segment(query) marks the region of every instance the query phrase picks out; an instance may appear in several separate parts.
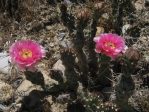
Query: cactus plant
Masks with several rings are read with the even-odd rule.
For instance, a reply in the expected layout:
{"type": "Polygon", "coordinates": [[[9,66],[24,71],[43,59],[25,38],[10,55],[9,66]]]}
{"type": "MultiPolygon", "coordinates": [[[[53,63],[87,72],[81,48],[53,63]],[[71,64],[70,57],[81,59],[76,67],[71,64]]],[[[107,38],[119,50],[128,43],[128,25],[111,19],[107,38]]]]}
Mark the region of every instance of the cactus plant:
{"type": "Polygon", "coordinates": [[[67,9],[67,5],[63,3],[60,6],[61,15],[61,19],[64,25],[65,26],[67,27],[69,32],[70,38],[72,41],[73,47],[77,57],[78,61],[78,67],[79,65],[81,79],[84,86],[85,87],[89,86],[88,85],[88,82],[90,82],[88,78],[91,77],[95,80],[95,78],[98,78],[98,60],[97,55],[94,50],[95,48],[95,43],[93,42],[93,38],[95,37],[97,29],[96,29],[98,22],[99,19],[104,12],[106,7],[105,8],[105,4],[103,2],[99,2],[92,7],[94,7],[92,11],[86,8],[82,9],[77,15],[75,20],[75,16],[74,18],[73,14],[68,14],[67,9]]]}
{"type": "Polygon", "coordinates": [[[147,31],[147,8],[143,2],[141,8],[137,0],[74,0],[39,0],[34,4],[34,0],[19,1],[17,0],[0,0],[0,20],[2,20],[0,28],[2,33],[0,36],[1,43],[5,46],[1,46],[4,51],[13,41],[9,42],[6,37],[12,37],[15,43],[18,41],[33,39],[35,43],[39,43],[43,45],[41,48],[45,47],[45,53],[42,53],[43,49],[36,49],[42,52],[35,52],[35,47],[32,46],[30,42],[25,46],[20,43],[11,49],[10,58],[10,63],[12,63],[12,69],[8,75],[4,75],[0,73],[0,79],[2,83],[0,110],[3,111],[30,111],[35,112],[39,111],[74,112],[114,112],[118,111],[123,112],[144,111],[148,112],[149,103],[148,102],[148,82],[148,66],[149,64],[147,36],[143,31],[147,31]],[[139,61],[140,55],[137,50],[130,48],[131,45],[139,49],[143,55],[139,61]],[[136,9],[135,14],[134,12],[133,5],[136,9]],[[8,30],[4,28],[8,26],[8,30]],[[44,54],[48,52],[48,56],[44,54]],[[123,34],[123,37],[119,36],[123,34]],[[134,38],[141,36],[140,38],[134,38]],[[35,42],[36,39],[39,42],[35,42]],[[2,82],[8,82],[6,84],[2,82]],[[19,38],[17,38],[19,33],[19,38]],[[135,41],[136,43],[132,45],[135,41]]]}
{"type": "Polygon", "coordinates": [[[77,83],[78,79],[78,75],[74,69],[75,67],[74,68],[75,64],[75,58],[73,53],[71,49],[63,49],[65,50],[61,50],[61,59],[64,66],[65,66],[64,75],[65,79],[64,77],[64,84],[65,90],[69,91],[76,92],[78,85],[78,81],[77,83]]]}
{"type": "Polygon", "coordinates": [[[135,84],[133,80],[131,75],[132,75],[133,70],[136,64],[136,63],[133,62],[137,62],[139,59],[139,52],[136,50],[132,48],[129,48],[124,55],[123,59],[122,57],[123,62],[122,69],[122,73],[119,78],[118,82],[115,87],[116,101],[117,105],[120,107],[122,112],[133,112],[133,109],[129,106],[128,101],[129,99],[133,94],[135,88],[135,84]]]}

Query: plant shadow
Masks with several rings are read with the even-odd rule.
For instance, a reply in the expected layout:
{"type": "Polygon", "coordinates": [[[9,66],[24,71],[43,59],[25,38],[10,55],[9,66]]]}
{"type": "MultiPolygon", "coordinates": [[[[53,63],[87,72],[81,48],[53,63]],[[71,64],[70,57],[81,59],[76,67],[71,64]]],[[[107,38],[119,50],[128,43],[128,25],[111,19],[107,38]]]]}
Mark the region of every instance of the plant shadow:
{"type": "Polygon", "coordinates": [[[41,72],[37,71],[36,72],[26,71],[25,73],[26,79],[32,82],[33,84],[40,85],[43,87],[45,86],[43,74],[41,72]]]}

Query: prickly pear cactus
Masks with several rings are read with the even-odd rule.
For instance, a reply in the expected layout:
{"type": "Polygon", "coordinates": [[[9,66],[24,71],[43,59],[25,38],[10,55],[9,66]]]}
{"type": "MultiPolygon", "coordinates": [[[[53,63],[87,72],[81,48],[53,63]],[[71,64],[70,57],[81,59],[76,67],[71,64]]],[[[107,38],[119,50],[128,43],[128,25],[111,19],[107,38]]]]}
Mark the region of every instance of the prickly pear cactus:
{"type": "Polygon", "coordinates": [[[133,80],[131,75],[132,75],[133,70],[135,67],[136,62],[139,60],[140,56],[139,52],[136,50],[132,48],[129,48],[124,55],[124,57],[122,57],[123,62],[122,67],[122,74],[121,74],[115,87],[116,101],[117,105],[120,107],[122,112],[133,112],[133,109],[129,106],[128,101],[129,99],[133,94],[135,88],[135,84],[133,80]]]}

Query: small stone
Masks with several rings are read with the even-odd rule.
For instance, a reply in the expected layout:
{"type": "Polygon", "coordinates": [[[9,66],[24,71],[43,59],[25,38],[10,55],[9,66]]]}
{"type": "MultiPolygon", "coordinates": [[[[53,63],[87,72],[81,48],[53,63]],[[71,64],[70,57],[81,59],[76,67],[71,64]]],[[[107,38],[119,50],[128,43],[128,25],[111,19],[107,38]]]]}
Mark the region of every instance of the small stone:
{"type": "Polygon", "coordinates": [[[53,42],[49,44],[50,47],[54,47],[54,43],[53,42]]]}
{"type": "Polygon", "coordinates": [[[138,0],[135,2],[135,6],[136,10],[140,10],[144,9],[144,4],[145,6],[144,0],[138,0]]]}
{"type": "Polygon", "coordinates": [[[125,34],[126,34],[128,29],[129,29],[131,25],[129,24],[127,24],[123,26],[122,29],[122,33],[125,34]]]}
{"type": "Polygon", "coordinates": [[[58,70],[62,71],[63,75],[64,74],[65,68],[65,66],[63,65],[61,60],[59,60],[54,64],[53,68],[54,70],[58,70]]]}
{"type": "Polygon", "coordinates": [[[15,88],[19,87],[22,82],[23,82],[23,78],[21,77],[19,77],[14,80],[13,81],[12,86],[15,88]]]}
{"type": "Polygon", "coordinates": [[[52,29],[52,27],[50,26],[46,26],[46,30],[48,30],[48,31],[52,29]]]}
{"type": "Polygon", "coordinates": [[[147,55],[144,56],[146,62],[149,62],[149,56],[147,55]]]}
{"type": "Polygon", "coordinates": [[[72,4],[70,0],[64,0],[64,3],[68,4],[66,5],[71,5],[72,4]]]}
{"type": "Polygon", "coordinates": [[[0,72],[5,74],[9,74],[9,71],[11,67],[9,63],[9,58],[10,58],[6,52],[2,52],[4,53],[0,53],[0,72]]]}
{"type": "Polygon", "coordinates": [[[105,13],[101,16],[105,19],[109,19],[109,17],[108,13],[105,13]]]}
{"type": "Polygon", "coordinates": [[[58,39],[58,40],[62,41],[64,38],[66,34],[67,33],[59,33],[57,37],[58,39]]]}
{"type": "Polygon", "coordinates": [[[102,27],[97,27],[96,37],[97,36],[98,36],[102,33],[104,33],[104,28],[102,27]]]}
{"type": "Polygon", "coordinates": [[[39,69],[43,75],[44,79],[45,86],[46,85],[47,85],[52,88],[54,85],[58,85],[58,81],[55,80],[48,76],[49,74],[50,73],[42,68],[39,69]]]}
{"type": "Polygon", "coordinates": [[[14,93],[12,86],[4,82],[0,81],[0,102],[4,102],[8,100],[13,97],[13,91],[14,93]]]}
{"type": "Polygon", "coordinates": [[[27,92],[28,90],[28,93],[31,87],[32,89],[33,85],[30,81],[26,80],[25,79],[22,83],[17,89],[18,94],[22,92],[22,91],[27,92]]]}

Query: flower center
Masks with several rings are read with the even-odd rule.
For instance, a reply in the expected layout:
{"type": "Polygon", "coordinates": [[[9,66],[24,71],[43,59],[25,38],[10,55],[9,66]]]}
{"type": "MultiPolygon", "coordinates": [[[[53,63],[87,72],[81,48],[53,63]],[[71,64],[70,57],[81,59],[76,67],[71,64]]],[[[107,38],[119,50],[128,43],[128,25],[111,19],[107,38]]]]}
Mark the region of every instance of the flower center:
{"type": "Polygon", "coordinates": [[[28,49],[22,49],[22,51],[20,53],[21,57],[25,59],[33,57],[32,56],[32,51],[28,49]]]}
{"type": "Polygon", "coordinates": [[[106,41],[105,46],[109,47],[113,49],[115,48],[115,44],[111,42],[107,42],[106,41]]]}

